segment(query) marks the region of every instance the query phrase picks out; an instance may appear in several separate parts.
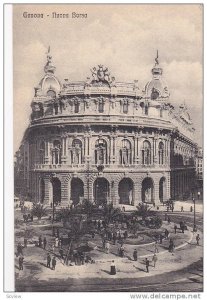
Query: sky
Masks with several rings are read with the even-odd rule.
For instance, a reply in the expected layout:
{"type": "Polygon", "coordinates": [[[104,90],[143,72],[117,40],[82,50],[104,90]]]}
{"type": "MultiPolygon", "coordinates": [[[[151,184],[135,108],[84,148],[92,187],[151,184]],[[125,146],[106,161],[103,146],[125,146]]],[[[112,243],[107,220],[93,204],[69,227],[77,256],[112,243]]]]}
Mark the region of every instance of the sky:
{"type": "Polygon", "coordinates": [[[179,4],[155,5],[142,5],[138,4],[132,5],[34,5],[14,5],[13,14],[13,66],[14,74],[13,78],[14,98],[14,152],[18,150],[25,130],[29,124],[29,118],[31,111],[31,102],[34,95],[34,89],[44,75],[44,66],[46,62],[46,54],[49,44],[56,69],[56,76],[62,81],[67,78],[71,81],[84,81],[90,74],[90,69],[99,64],[107,66],[111,74],[118,81],[132,82],[137,79],[141,90],[151,78],[151,70],[154,64],[157,48],[159,52],[160,65],[163,69],[163,77],[167,83],[170,93],[170,102],[176,107],[185,101],[196,129],[196,142],[202,146],[203,124],[203,7],[199,4],[183,5],[179,4]],[[61,13],[87,13],[87,18],[61,19],[52,18],[52,12],[61,13]],[[42,13],[46,16],[42,19],[26,18],[22,17],[24,12],[33,13],[42,13]]]}

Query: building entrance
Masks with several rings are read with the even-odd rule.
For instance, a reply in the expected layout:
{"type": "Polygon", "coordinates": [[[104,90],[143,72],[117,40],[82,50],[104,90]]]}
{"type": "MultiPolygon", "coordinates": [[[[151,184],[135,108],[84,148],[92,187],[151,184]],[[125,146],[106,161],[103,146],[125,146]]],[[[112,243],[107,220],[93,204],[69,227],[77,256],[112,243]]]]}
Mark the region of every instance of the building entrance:
{"type": "Polygon", "coordinates": [[[131,179],[129,178],[123,178],[119,183],[118,194],[119,192],[119,203],[122,204],[129,205],[133,205],[133,183],[131,179]]]}
{"type": "Polygon", "coordinates": [[[84,193],[84,185],[81,179],[77,178],[73,178],[71,181],[71,200],[72,200],[74,205],[77,205],[80,201],[82,197],[83,199],[84,193]]]}
{"type": "Polygon", "coordinates": [[[109,182],[104,178],[97,178],[94,183],[94,199],[96,204],[98,205],[102,205],[106,204],[109,197],[109,182]]]}
{"type": "Polygon", "coordinates": [[[153,182],[151,178],[145,178],[142,183],[142,202],[150,203],[154,203],[154,186],[153,182]]]}

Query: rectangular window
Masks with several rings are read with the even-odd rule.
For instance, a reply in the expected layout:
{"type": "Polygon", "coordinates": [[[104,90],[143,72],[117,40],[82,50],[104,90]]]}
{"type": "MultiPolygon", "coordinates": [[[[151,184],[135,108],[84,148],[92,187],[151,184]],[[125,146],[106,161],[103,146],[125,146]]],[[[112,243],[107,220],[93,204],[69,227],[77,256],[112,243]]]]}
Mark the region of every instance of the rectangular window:
{"type": "Polygon", "coordinates": [[[79,113],[79,103],[75,103],[75,107],[74,111],[75,113],[79,113]]]}
{"type": "Polygon", "coordinates": [[[123,113],[127,114],[128,112],[128,105],[129,104],[125,103],[123,105],[123,113]]]}
{"type": "Polygon", "coordinates": [[[99,102],[99,113],[103,113],[104,111],[104,103],[103,102],[99,102]]]}

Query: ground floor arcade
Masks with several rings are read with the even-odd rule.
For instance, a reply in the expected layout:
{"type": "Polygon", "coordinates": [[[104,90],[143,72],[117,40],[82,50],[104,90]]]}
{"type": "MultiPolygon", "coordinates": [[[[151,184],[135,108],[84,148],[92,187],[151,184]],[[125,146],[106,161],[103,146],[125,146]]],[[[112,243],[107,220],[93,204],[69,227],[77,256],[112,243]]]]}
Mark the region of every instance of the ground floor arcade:
{"type": "Polygon", "coordinates": [[[159,204],[170,199],[170,172],[142,173],[106,173],[100,174],[96,173],[92,174],[79,173],[73,174],[65,173],[33,172],[31,179],[31,194],[34,202],[40,202],[49,206],[52,202],[59,203],[63,206],[67,206],[72,204],[76,205],[84,199],[87,199],[99,205],[112,202],[116,205],[120,204],[137,206],[140,202],[159,204]]]}

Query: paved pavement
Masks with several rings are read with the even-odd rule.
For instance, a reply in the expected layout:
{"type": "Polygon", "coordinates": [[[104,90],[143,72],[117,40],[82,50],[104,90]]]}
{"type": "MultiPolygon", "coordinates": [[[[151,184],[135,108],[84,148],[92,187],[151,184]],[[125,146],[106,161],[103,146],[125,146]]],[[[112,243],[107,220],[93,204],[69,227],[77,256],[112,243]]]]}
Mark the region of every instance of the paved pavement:
{"type": "MultiPolygon", "coordinates": [[[[175,234],[171,232],[171,236],[175,241],[176,248],[173,254],[169,253],[167,248],[170,242],[166,241],[161,245],[158,245],[159,253],[157,254],[158,260],[156,268],[150,265],[150,272],[146,273],[144,260],[147,256],[151,262],[151,260],[154,253],[154,247],[151,243],[143,245],[137,246],[136,247],[138,251],[138,261],[136,262],[131,259],[134,246],[127,247],[126,257],[122,258],[118,257],[116,253],[107,254],[102,252],[100,256],[102,259],[97,259],[95,263],[81,266],[65,266],[58,258],[57,263],[56,270],[54,271],[45,267],[46,257],[46,252],[42,249],[36,249],[40,255],[35,254],[27,257],[27,252],[29,248],[25,249],[25,268],[24,272],[17,270],[16,271],[18,279],[26,278],[29,276],[34,279],[47,281],[56,278],[61,279],[74,278],[109,278],[113,277],[109,274],[111,261],[114,260],[116,265],[117,273],[113,278],[136,278],[147,277],[165,273],[179,270],[186,267],[194,262],[198,261],[202,256],[202,246],[196,246],[195,236],[190,229],[184,233],[186,234],[179,233],[175,234]]],[[[166,223],[165,227],[172,231],[173,224],[169,225],[166,223]]],[[[202,239],[202,234],[200,232],[201,237],[202,239]]]]}

